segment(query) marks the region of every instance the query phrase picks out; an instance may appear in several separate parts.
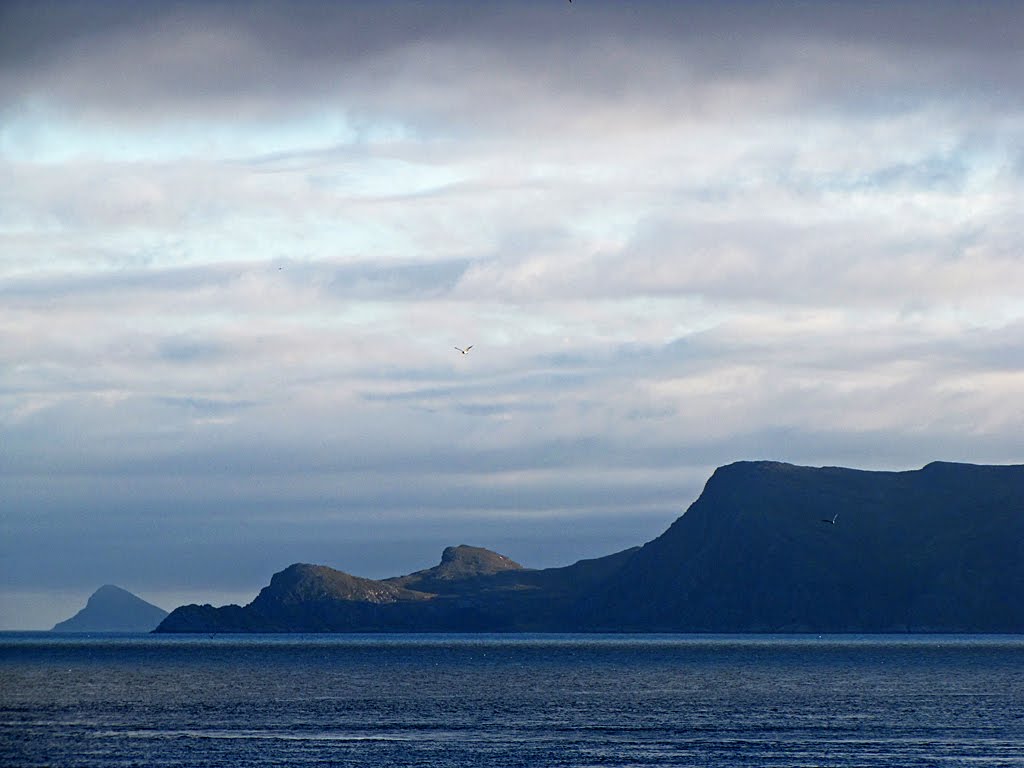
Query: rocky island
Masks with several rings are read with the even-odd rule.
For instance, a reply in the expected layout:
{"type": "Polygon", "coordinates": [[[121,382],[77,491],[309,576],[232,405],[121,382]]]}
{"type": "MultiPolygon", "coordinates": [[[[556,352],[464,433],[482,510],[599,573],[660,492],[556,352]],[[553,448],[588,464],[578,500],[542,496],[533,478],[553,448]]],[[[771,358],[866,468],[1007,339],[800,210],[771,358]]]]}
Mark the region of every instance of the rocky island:
{"type": "Polygon", "coordinates": [[[168,615],[166,611],[117,586],[108,584],[101,587],[90,596],[85,607],[72,617],[55,625],[51,631],[58,632],[150,632],[168,615]]]}
{"type": "Polygon", "coordinates": [[[666,532],[646,545],[560,568],[528,569],[497,553],[465,545],[446,548],[437,567],[382,580],[363,579],[323,565],[295,564],[276,574],[249,606],[181,606],[160,622],[157,632],[918,632],[1024,632],[1024,465],[986,466],[935,462],[913,472],[882,472],[829,467],[815,468],[765,461],[736,463],[716,469],[700,496],[666,532]]]}

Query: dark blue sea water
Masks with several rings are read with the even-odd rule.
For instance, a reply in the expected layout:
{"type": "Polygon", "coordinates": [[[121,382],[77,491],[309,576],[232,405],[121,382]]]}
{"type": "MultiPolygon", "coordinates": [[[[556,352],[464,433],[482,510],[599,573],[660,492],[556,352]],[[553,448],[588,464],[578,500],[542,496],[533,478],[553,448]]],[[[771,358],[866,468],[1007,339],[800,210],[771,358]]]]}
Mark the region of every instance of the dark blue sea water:
{"type": "Polygon", "coordinates": [[[1024,766],[1024,636],[817,636],[343,635],[212,636],[66,635],[0,633],[0,766],[382,766],[876,766],[886,768],[954,766],[1024,766]]]}

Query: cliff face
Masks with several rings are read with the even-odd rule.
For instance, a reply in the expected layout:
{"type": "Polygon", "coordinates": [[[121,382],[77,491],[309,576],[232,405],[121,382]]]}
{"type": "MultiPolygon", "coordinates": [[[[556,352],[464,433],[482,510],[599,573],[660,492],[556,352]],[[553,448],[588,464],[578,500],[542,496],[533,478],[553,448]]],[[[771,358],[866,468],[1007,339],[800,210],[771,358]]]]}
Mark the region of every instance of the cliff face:
{"type": "Polygon", "coordinates": [[[914,472],[869,472],[837,468],[811,468],[765,462],[744,462],[717,469],[698,500],[663,535],[642,548],[603,595],[587,601],[583,621],[590,626],[608,625],[620,630],[878,632],[927,631],[1019,631],[1024,628],[1024,467],[991,467],[934,463],[914,472]]]}
{"type": "Polygon", "coordinates": [[[54,626],[53,632],[150,632],[168,615],[166,611],[139,598],[128,591],[112,585],[105,585],[99,589],[89,598],[85,607],[74,616],[54,626]]]}
{"type": "Polygon", "coordinates": [[[635,631],[718,632],[1024,632],[1024,466],[981,466],[935,463],[913,472],[871,472],[838,468],[809,468],[771,462],[741,462],[717,469],[698,500],[663,535],[641,547],[559,569],[531,570],[488,550],[464,546],[447,548],[438,567],[382,581],[362,579],[322,566],[295,565],[278,574],[248,607],[187,606],[176,610],[160,625],[159,631],[635,631]]]}

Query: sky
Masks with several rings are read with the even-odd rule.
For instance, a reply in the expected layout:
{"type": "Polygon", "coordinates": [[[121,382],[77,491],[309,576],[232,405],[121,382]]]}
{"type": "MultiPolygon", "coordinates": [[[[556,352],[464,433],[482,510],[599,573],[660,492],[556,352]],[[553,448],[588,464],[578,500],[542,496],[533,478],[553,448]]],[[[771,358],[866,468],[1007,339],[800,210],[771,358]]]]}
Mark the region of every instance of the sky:
{"type": "Polygon", "coordinates": [[[687,509],[717,465],[756,459],[886,470],[916,469],[931,461],[1024,463],[1024,264],[1019,212],[1024,194],[1024,4],[1009,2],[649,2],[534,0],[527,2],[4,2],[0,15],[0,629],[45,629],[75,613],[98,586],[112,582],[168,610],[185,603],[246,603],[288,563],[313,562],[376,579],[436,565],[444,546],[464,543],[494,549],[532,568],[565,565],[650,541],[687,509]]]}

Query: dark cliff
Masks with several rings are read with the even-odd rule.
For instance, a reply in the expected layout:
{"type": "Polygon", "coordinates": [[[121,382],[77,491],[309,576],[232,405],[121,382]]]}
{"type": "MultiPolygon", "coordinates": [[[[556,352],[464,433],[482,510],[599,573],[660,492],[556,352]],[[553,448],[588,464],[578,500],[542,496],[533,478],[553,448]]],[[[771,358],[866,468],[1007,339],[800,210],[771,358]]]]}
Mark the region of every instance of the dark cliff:
{"type": "Polygon", "coordinates": [[[994,632],[1024,630],[1024,466],[981,466],[935,463],[913,472],[873,472],[836,468],[812,468],[766,462],[742,462],[717,469],[698,500],[663,535],[640,549],[604,594],[588,601],[581,620],[590,627],[608,626],[617,630],[724,631],[902,632],[907,631],[994,632]]]}

